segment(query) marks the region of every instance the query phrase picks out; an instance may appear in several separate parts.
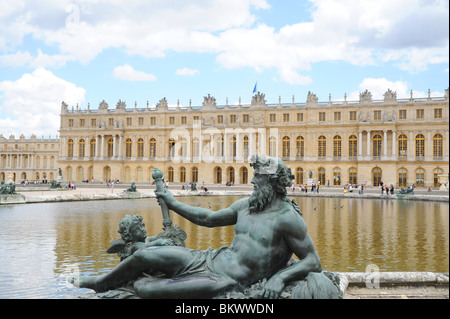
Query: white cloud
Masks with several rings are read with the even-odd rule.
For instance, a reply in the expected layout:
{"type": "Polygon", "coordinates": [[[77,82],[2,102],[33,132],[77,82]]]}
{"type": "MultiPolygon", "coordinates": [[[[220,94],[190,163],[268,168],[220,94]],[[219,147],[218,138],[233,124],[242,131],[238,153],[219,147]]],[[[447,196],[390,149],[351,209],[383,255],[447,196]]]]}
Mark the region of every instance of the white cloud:
{"type": "Polygon", "coordinates": [[[194,76],[200,74],[200,71],[195,69],[183,68],[181,69],[176,70],[175,74],[177,75],[186,76],[194,76]]]}
{"type": "Polygon", "coordinates": [[[16,81],[4,81],[0,82],[0,92],[2,93],[3,103],[0,107],[0,113],[8,114],[8,117],[2,119],[0,123],[4,136],[11,134],[18,136],[23,133],[28,137],[32,134],[49,136],[47,135],[54,135],[58,131],[60,122],[59,118],[61,102],[64,101],[71,106],[84,101],[85,89],[78,87],[74,84],[64,80],[58,77],[51,72],[43,68],[39,68],[31,73],[25,74],[16,81]]]}
{"type": "Polygon", "coordinates": [[[120,80],[131,81],[156,81],[156,77],[152,74],[150,74],[140,71],[136,70],[131,66],[127,64],[125,65],[116,67],[113,71],[113,77],[120,80]]]}

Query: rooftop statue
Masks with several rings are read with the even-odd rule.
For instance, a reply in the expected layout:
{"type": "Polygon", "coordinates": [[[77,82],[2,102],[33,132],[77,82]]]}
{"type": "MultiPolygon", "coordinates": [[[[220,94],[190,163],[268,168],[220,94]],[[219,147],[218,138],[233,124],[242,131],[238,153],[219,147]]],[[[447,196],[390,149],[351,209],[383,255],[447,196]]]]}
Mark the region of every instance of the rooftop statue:
{"type": "Polygon", "coordinates": [[[162,187],[162,173],[158,170],[152,175],[156,182],[156,196],[163,211],[164,223],[170,219],[168,213],[169,209],[198,225],[208,227],[217,227],[235,225],[235,236],[230,246],[201,251],[178,246],[165,246],[143,247],[137,250],[108,273],[100,276],[85,276],[75,277],[69,280],[78,287],[92,289],[99,293],[125,286],[133,287],[134,293],[141,298],[210,298],[223,296],[224,294],[247,291],[249,287],[259,284],[260,288],[252,298],[279,298],[286,286],[295,282],[296,286],[292,290],[292,298],[341,298],[337,282],[321,269],[321,262],[312,240],[307,231],[306,225],[296,201],[288,199],[286,188],[291,186],[294,177],[283,161],[273,158],[254,156],[250,164],[254,169],[254,175],[251,183],[255,186],[251,196],[237,201],[230,206],[214,212],[204,208],[190,206],[176,200],[172,193],[162,187]],[[299,262],[290,262],[293,253],[299,258],[299,262]],[[154,272],[163,273],[164,277],[152,275],[154,272]]]}

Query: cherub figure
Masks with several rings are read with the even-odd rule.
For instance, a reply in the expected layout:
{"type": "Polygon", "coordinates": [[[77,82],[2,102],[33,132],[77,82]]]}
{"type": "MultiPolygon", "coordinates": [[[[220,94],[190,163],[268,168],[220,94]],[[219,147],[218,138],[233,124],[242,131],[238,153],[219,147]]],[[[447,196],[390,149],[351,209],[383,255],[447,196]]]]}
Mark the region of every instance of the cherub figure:
{"type": "Polygon", "coordinates": [[[143,221],[143,217],[139,215],[126,215],[119,224],[119,228],[118,232],[121,234],[121,238],[113,241],[107,251],[109,253],[117,253],[121,260],[122,261],[139,249],[154,246],[167,246],[174,245],[172,239],[168,238],[162,238],[158,235],[151,237],[147,237],[147,235],[143,221]]]}

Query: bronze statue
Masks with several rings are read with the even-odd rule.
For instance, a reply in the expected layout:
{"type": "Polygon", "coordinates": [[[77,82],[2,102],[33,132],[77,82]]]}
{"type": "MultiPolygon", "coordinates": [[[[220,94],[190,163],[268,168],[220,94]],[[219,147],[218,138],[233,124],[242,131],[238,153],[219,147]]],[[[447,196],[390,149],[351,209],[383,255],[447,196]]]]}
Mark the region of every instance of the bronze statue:
{"type": "MultiPolygon", "coordinates": [[[[222,247],[216,250],[210,249],[202,251],[176,246],[143,247],[137,250],[107,274],[95,277],[83,276],[69,280],[76,286],[102,292],[118,288],[134,280],[134,290],[140,298],[212,298],[231,291],[242,291],[254,284],[265,282],[257,298],[278,298],[286,286],[295,281],[303,280],[303,286],[299,286],[297,295],[303,298],[321,298],[318,291],[310,291],[314,286],[319,290],[327,290],[329,286],[337,292],[336,285],[322,272],[320,259],[318,255],[296,202],[288,200],[286,188],[291,186],[294,177],[284,163],[279,159],[254,156],[250,164],[254,169],[254,176],[251,182],[255,187],[251,196],[237,201],[227,208],[215,211],[199,207],[192,207],[176,200],[168,190],[157,187],[156,194],[161,207],[166,207],[199,226],[212,227],[235,225],[235,237],[229,247],[222,247]],[[164,277],[141,276],[148,271],[164,273],[164,277]],[[287,264],[294,253],[301,261],[287,264]]],[[[159,171],[155,170],[153,177],[162,177],[159,171]]],[[[170,218],[164,208],[165,220],[170,218]]]]}

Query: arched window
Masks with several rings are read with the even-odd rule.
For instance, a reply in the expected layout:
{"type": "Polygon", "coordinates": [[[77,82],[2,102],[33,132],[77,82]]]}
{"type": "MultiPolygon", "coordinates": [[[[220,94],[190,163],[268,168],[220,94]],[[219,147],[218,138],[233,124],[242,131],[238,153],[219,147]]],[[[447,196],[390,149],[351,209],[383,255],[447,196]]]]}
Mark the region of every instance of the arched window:
{"type": "Polygon", "coordinates": [[[358,140],[356,136],[355,135],[351,135],[349,138],[349,157],[351,158],[355,158],[357,157],[358,149],[358,140]]]}
{"type": "Polygon", "coordinates": [[[96,141],[95,139],[91,139],[90,142],[90,157],[93,157],[91,158],[95,157],[96,141]]]}
{"type": "Polygon", "coordinates": [[[399,169],[398,174],[398,187],[406,187],[407,185],[407,170],[403,167],[399,169]]]}
{"type": "Polygon", "coordinates": [[[128,166],[126,166],[125,169],[125,181],[126,183],[130,183],[131,181],[131,168],[128,166]]]}
{"type": "Polygon", "coordinates": [[[217,184],[221,184],[222,182],[222,169],[219,167],[216,168],[215,177],[215,181],[217,184]]]}
{"type": "Polygon", "coordinates": [[[143,169],[140,165],[137,169],[137,181],[138,183],[142,183],[143,181],[143,169]]]}
{"type": "Polygon", "coordinates": [[[186,168],[184,167],[180,167],[180,181],[181,183],[185,183],[186,181],[186,168]]]}
{"type": "Polygon", "coordinates": [[[304,138],[302,136],[298,136],[296,139],[296,157],[299,158],[303,158],[304,156],[304,138]]]}
{"type": "Polygon", "coordinates": [[[382,142],[382,138],[381,135],[377,134],[375,135],[374,135],[372,140],[373,142],[373,157],[377,158],[381,157],[382,142]]]}
{"type": "Polygon", "coordinates": [[[318,170],[318,183],[319,181],[321,186],[325,185],[325,168],[321,167],[318,170]]]}
{"type": "Polygon", "coordinates": [[[51,156],[50,161],[50,168],[56,168],[54,167],[55,165],[55,157],[53,156],[51,156]]]}
{"type": "Polygon", "coordinates": [[[340,168],[334,168],[333,171],[333,185],[341,185],[341,172],[340,168]]]}
{"type": "Polygon", "coordinates": [[[416,160],[423,160],[425,155],[425,138],[423,134],[418,134],[415,139],[415,148],[416,160]]]}
{"type": "Polygon", "coordinates": [[[336,158],[340,158],[342,154],[341,148],[342,146],[342,140],[340,136],[339,135],[335,135],[333,139],[333,157],[336,158]]]}
{"type": "Polygon", "coordinates": [[[69,181],[73,181],[73,178],[72,173],[73,175],[72,167],[70,166],[66,168],[66,173],[68,182],[69,181]]]}
{"type": "Polygon", "coordinates": [[[94,171],[93,166],[89,166],[88,171],[88,176],[89,182],[91,182],[94,176],[94,171]]]}
{"type": "Polygon", "coordinates": [[[425,171],[423,168],[420,168],[416,169],[416,182],[415,180],[416,187],[424,187],[425,171]]]}
{"type": "Polygon", "coordinates": [[[382,181],[382,170],[379,168],[377,167],[372,170],[372,182],[373,186],[379,186],[382,181]]]}
{"type": "Polygon", "coordinates": [[[137,157],[142,158],[144,155],[144,142],[143,138],[139,138],[137,144],[137,157]]]}
{"type": "Polygon", "coordinates": [[[289,157],[290,157],[290,138],[286,136],[284,136],[282,140],[282,157],[286,158],[289,157]]]}
{"type": "Polygon", "coordinates": [[[326,157],[326,137],[322,135],[321,135],[318,140],[318,156],[319,158],[323,158],[326,157]]]}
{"type": "Polygon", "coordinates": [[[443,155],[443,138],[441,134],[435,134],[433,137],[433,158],[436,159],[442,159],[443,155]]]}
{"type": "Polygon", "coordinates": [[[151,138],[149,144],[149,157],[151,158],[155,158],[156,156],[156,140],[155,138],[151,138]]]}
{"type": "Polygon", "coordinates": [[[406,159],[407,157],[407,136],[404,134],[400,134],[398,138],[398,159],[406,159]]]}
{"type": "Polygon", "coordinates": [[[174,171],[173,167],[169,167],[168,170],[168,182],[172,183],[174,180],[174,171]]]}
{"type": "Polygon", "coordinates": [[[296,170],[296,184],[299,185],[304,183],[304,178],[303,180],[304,173],[303,168],[299,167],[296,170]]]}
{"type": "Polygon", "coordinates": [[[67,157],[73,157],[73,140],[71,139],[68,140],[67,149],[67,157]]]}
{"type": "Polygon", "coordinates": [[[111,168],[108,166],[106,166],[103,171],[104,176],[103,177],[105,181],[107,181],[111,180],[111,168]]]}
{"type": "Polygon", "coordinates": [[[193,167],[192,170],[192,181],[196,183],[198,183],[198,169],[197,167],[193,167]]]}
{"type": "Polygon", "coordinates": [[[236,183],[235,182],[235,169],[233,167],[229,167],[228,172],[228,182],[232,184],[236,183]]]}
{"type": "Polygon", "coordinates": [[[130,157],[132,156],[132,141],[129,137],[127,140],[126,138],[126,154],[125,156],[129,158],[130,157]]]}
{"type": "Polygon", "coordinates": [[[242,167],[241,170],[241,184],[248,184],[248,169],[246,167],[242,167]]]}
{"type": "Polygon", "coordinates": [[[357,178],[357,169],[353,167],[349,169],[349,183],[352,184],[356,184],[358,183],[357,178]]]}
{"type": "MultiPolygon", "coordinates": [[[[113,157],[114,147],[114,142],[113,138],[109,138],[107,142],[107,157],[113,157]]],[[[130,141],[130,152],[131,150],[131,139],[130,141]]],[[[127,154],[127,157],[129,157],[132,155],[128,156],[127,154]]]]}
{"type": "Polygon", "coordinates": [[[84,179],[84,168],[80,166],[81,167],[78,167],[77,181],[82,182],[84,179]]]}
{"type": "Polygon", "coordinates": [[[277,152],[276,151],[277,147],[276,138],[272,136],[269,139],[269,156],[276,156],[277,152]]]}
{"type": "Polygon", "coordinates": [[[79,155],[77,156],[81,157],[85,157],[85,140],[83,139],[82,138],[79,142],[79,155]]]}

